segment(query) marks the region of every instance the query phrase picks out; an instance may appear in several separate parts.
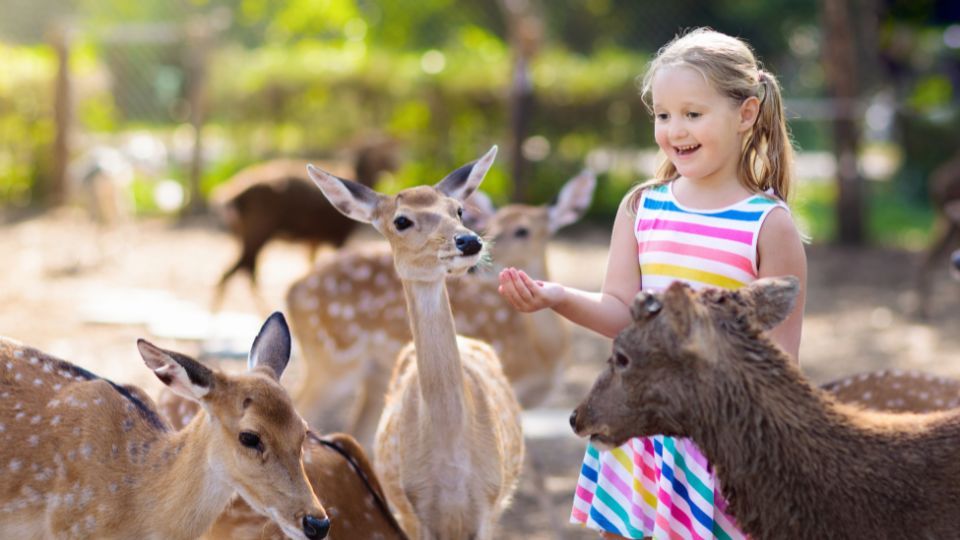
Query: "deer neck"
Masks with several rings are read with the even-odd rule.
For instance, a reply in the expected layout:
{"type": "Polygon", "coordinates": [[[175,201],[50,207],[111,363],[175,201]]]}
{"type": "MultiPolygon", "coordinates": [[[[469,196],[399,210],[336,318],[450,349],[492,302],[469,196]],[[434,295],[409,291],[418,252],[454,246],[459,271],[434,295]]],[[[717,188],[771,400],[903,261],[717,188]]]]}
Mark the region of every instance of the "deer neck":
{"type": "Polygon", "coordinates": [[[415,348],[420,392],[426,406],[424,410],[427,416],[434,420],[448,419],[458,425],[462,418],[464,407],[464,385],[461,360],[457,343],[455,326],[444,280],[432,281],[405,281],[403,285],[415,348]]]}
{"type": "Polygon", "coordinates": [[[142,491],[145,499],[140,507],[147,510],[143,514],[158,520],[158,528],[170,531],[174,538],[197,538],[214,522],[229,501],[234,491],[221,465],[211,460],[210,456],[213,452],[210,435],[213,428],[206,414],[201,412],[186,427],[172,435],[151,454],[153,462],[143,468],[143,485],[149,488],[142,491]]]}

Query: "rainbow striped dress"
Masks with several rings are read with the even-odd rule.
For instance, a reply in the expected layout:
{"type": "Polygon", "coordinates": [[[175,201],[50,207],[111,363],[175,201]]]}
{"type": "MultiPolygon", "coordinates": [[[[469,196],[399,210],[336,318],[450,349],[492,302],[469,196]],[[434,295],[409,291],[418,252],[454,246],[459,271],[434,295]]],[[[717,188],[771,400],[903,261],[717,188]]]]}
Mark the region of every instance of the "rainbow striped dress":
{"type": "MultiPolygon", "coordinates": [[[[609,452],[600,452],[588,444],[574,498],[570,522],[632,538],[679,539],[745,539],[728,513],[717,482],[704,456],[689,439],[659,436],[636,438],[609,452]]],[[[647,188],[642,194],[635,222],[643,289],[661,290],[676,280],[686,281],[696,288],[705,287],[737,288],[758,278],[757,241],[762,224],[770,211],[786,204],[771,197],[757,194],[726,208],[706,211],[685,208],[675,199],[670,183],[647,188]]]]}

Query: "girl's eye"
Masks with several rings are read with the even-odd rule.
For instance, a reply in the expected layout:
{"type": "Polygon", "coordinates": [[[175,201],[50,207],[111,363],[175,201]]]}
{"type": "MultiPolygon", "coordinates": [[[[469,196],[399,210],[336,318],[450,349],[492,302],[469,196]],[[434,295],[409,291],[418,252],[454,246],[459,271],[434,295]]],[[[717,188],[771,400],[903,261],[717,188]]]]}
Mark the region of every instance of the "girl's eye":
{"type": "Polygon", "coordinates": [[[398,231],[402,231],[412,226],[413,222],[409,219],[403,216],[398,216],[400,217],[395,218],[394,223],[395,226],[398,231]]]}
{"type": "Polygon", "coordinates": [[[687,114],[688,118],[695,119],[695,118],[699,118],[701,115],[701,113],[695,112],[691,112],[687,114]]]}
{"type": "Polygon", "coordinates": [[[666,113],[659,113],[655,115],[657,120],[667,120],[668,116],[666,113]]]}
{"type": "Polygon", "coordinates": [[[239,436],[239,440],[242,445],[246,447],[254,449],[262,452],[264,448],[262,442],[260,438],[257,434],[250,432],[241,432],[239,436]]]}

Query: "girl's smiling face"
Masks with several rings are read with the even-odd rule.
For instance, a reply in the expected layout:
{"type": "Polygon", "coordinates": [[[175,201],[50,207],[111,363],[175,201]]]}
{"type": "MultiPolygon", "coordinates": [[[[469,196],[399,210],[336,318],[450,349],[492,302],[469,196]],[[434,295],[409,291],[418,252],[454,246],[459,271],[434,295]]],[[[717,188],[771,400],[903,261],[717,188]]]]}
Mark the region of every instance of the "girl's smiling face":
{"type": "Polygon", "coordinates": [[[737,168],[741,150],[741,135],[752,127],[756,116],[720,93],[696,70],[686,66],[670,66],[660,69],[654,78],[651,86],[652,106],[655,118],[655,137],[657,144],[676,168],[679,174],[691,180],[704,181],[731,179],[736,180],[737,168]],[[748,118],[743,117],[746,111],[748,118]]]}

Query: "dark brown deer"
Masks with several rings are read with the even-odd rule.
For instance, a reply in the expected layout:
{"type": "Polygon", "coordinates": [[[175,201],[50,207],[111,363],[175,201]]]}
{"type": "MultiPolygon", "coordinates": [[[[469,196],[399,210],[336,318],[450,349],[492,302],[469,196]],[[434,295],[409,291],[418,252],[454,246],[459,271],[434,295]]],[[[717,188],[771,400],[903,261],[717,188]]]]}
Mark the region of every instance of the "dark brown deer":
{"type": "MultiPolygon", "coordinates": [[[[946,254],[960,242],[960,152],[957,152],[953,157],[933,171],[930,178],[929,188],[932,204],[937,216],[935,227],[937,233],[934,240],[924,254],[916,280],[916,288],[918,296],[917,314],[925,318],[929,313],[928,299],[930,291],[930,275],[946,254]]],[[[953,268],[957,267],[957,254],[955,251],[951,258],[953,268]]]]}
{"type": "Polygon", "coordinates": [[[729,509],[743,531],[755,539],[811,538],[955,538],[960,527],[956,506],[960,498],[960,410],[925,414],[880,413],[838,403],[833,397],[810,384],[790,357],[765,334],[789,314],[799,288],[796,278],[762,279],[739,290],[706,289],[698,293],[685,284],[676,282],[661,293],[639,292],[630,310],[635,321],[617,336],[608,365],[570,419],[576,433],[604,446],[617,446],[632,437],[659,434],[692,438],[714,467],[729,509]]]}
{"type": "MultiPolygon", "coordinates": [[[[236,262],[224,273],[217,286],[213,302],[214,310],[220,306],[227,282],[235,273],[242,270],[248,274],[253,291],[262,307],[266,304],[260,299],[256,283],[257,256],[268,242],[277,237],[309,244],[312,258],[321,243],[337,248],[342,246],[358,224],[336,211],[310,180],[306,171],[308,160],[279,159],[244,168],[213,193],[213,204],[219,211],[232,233],[241,242],[241,252],[236,262]]],[[[366,143],[357,153],[353,171],[341,164],[321,162],[324,167],[333,167],[334,174],[355,178],[365,186],[373,186],[381,173],[397,169],[396,142],[389,139],[366,143]]]]}

